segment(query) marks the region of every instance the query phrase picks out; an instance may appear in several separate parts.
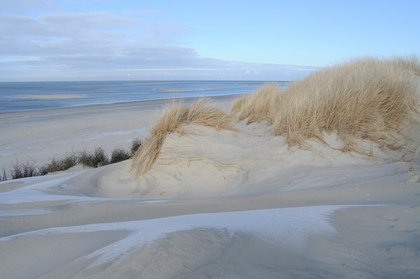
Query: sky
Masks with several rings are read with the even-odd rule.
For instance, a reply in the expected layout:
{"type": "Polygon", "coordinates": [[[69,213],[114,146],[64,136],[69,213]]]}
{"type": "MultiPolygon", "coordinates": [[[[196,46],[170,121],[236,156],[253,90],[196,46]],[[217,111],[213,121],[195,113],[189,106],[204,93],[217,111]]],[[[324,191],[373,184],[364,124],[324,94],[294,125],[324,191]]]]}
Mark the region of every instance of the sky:
{"type": "Polygon", "coordinates": [[[420,55],[420,0],[389,0],[293,0],[288,1],[276,0],[214,0],[210,1],[172,0],[0,0],[0,82],[17,81],[117,80],[268,80],[275,81],[299,79],[320,68],[362,57],[390,58],[396,56],[420,55]]]}

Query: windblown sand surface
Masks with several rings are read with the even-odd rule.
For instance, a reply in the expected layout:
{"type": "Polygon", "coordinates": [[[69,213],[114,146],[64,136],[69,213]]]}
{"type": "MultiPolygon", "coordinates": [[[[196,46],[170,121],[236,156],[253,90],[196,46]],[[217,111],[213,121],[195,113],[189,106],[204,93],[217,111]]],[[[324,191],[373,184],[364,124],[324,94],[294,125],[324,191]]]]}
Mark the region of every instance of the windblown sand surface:
{"type": "Polygon", "coordinates": [[[22,96],[26,98],[39,99],[70,99],[83,98],[85,97],[81,94],[54,94],[52,95],[24,95],[22,96]]]}
{"type": "MultiPolygon", "coordinates": [[[[308,141],[304,148],[289,147],[284,137],[272,137],[273,130],[264,122],[247,125],[245,120],[235,124],[235,131],[192,125],[183,126],[183,132],[168,135],[158,157],[149,172],[137,180],[127,174],[128,161],[96,169],[81,169],[40,177],[0,182],[0,278],[420,278],[420,173],[418,164],[392,161],[390,154],[378,150],[376,157],[369,158],[355,153],[338,151],[340,142],[334,134],[325,135],[330,147],[317,141],[308,141]]],[[[1,139],[0,167],[16,160],[43,162],[71,151],[86,150],[99,146],[107,150],[120,146],[127,148],[135,138],[143,139],[148,135],[150,118],[161,106],[161,102],[136,103],[0,115],[1,139]]],[[[232,97],[216,99],[217,106],[227,109],[232,103],[232,97]]]]}

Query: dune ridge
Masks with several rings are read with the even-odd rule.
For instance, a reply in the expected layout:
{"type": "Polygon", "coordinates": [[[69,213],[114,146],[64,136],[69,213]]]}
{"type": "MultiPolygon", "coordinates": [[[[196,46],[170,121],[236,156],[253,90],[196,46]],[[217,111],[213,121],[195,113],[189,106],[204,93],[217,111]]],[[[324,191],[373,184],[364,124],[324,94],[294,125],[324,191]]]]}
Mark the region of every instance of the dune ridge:
{"type": "MultiPolygon", "coordinates": [[[[302,80],[291,83],[286,89],[282,90],[278,84],[274,83],[263,84],[255,93],[245,95],[235,100],[229,113],[206,105],[204,100],[199,100],[188,108],[177,103],[166,109],[151,129],[151,135],[137,152],[130,165],[130,171],[138,177],[146,173],[159,156],[161,148],[168,134],[175,133],[182,135],[186,129],[180,129],[181,125],[191,124],[209,126],[219,129],[238,130],[237,126],[244,120],[248,124],[266,122],[272,129],[272,137],[284,137],[289,147],[298,146],[310,149],[311,143],[307,140],[316,140],[343,152],[359,153],[368,157],[384,157],[383,151],[387,151],[395,159],[413,160],[417,155],[419,148],[419,87],[416,80],[420,78],[420,63],[417,57],[406,58],[380,59],[372,58],[360,59],[320,70],[302,80]],[[331,141],[335,134],[337,138],[331,141]]],[[[242,131],[241,137],[247,133],[242,131]]],[[[281,139],[278,148],[282,146],[281,139]]]]}
{"type": "Polygon", "coordinates": [[[132,162],[130,168],[130,172],[134,172],[137,177],[149,170],[159,154],[162,145],[167,135],[176,131],[181,132],[180,127],[183,124],[196,124],[206,126],[211,126],[217,129],[233,129],[230,124],[232,120],[228,113],[210,104],[203,99],[199,99],[190,106],[186,107],[179,103],[175,103],[165,108],[159,119],[157,119],[152,128],[150,137],[144,142],[132,158],[132,162]]]}

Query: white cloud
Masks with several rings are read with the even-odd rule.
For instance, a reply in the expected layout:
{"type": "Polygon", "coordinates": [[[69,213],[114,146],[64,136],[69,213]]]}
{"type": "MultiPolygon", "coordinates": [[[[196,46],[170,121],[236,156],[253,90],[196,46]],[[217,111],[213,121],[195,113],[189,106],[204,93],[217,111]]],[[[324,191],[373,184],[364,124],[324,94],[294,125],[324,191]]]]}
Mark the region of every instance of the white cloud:
{"type": "Polygon", "coordinates": [[[4,0],[0,1],[0,11],[12,13],[16,13],[35,12],[51,10],[57,10],[58,8],[54,3],[54,1],[48,0],[4,0]]]}
{"type": "Polygon", "coordinates": [[[313,69],[306,67],[300,67],[269,64],[243,63],[201,57],[194,49],[185,47],[180,38],[192,30],[182,26],[168,26],[138,17],[122,16],[107,12],[90,12],[88,13],[65,13],[45,14],[36,17],[4,14],[0,15],[0,73],[2,81],[13,80],[53,80],[64,79],[68,80],[103,79],[157,79],[162,78],[197,79],[292,79],[305,75],[313,69]]]}

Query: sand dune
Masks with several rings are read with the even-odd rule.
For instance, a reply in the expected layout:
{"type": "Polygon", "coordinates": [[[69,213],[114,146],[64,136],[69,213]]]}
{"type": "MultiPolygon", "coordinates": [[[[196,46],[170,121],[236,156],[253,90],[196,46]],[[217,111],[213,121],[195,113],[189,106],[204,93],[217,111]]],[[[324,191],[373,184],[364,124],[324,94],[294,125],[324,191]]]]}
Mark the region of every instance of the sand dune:
{"type": "MultiPolygon", "coordinates": [[[[269,118],[256,120],[234,118],[226,129],[193,121],[181,113],[192,114],[191,109],[182,110],[176,126],[167,126],[164,135],[159,135],[158,155],[147,170],[139,174],[130,170],[136,162],[127,161],[95,169],[74,169],[66,172],[39,177],[0,182],[0,278],[420,278],[420,165],[418,161],[397,160],[417,148],[412,145],[407,148],[390,148],[368,137],[353,137],[351,141],[358,149],[345,149],[348,140],[335,131],[323,131],[311,138],[308,133],[300,144],[292,144],[286,132],[278,136],[269,118]]],[[[122,141],[112,133],[131,113],[135,120],[126,124],[127,132],[117,134],[122,137],[131,137],[136,133],[141,139],[152,138],[147,131],[157,132],[147,124],[150,115],[160,103],[144,103],[54,111],[54,118],[48,118],[44,112],[21,113],[16,115],[38,120],[46,135],[70,139],[74,149],[96,141],[92,134],[102,133],[101,141],[109,144],[122,141]],[[85,143],[75,141],[88,131],[85,143]],[[62,123],[72,123],[72,135],[67,134],[70,128],[62,123]],[[88,127],[81,119],[89,119],[92,125],[88,127]],[[106,117],[110,130],[101,124],[106,117]],[[55,127],[53,132],[45,128],[47,124],[55,127]]],[[[37,146],[34,137],[25,136],[27,125],[23,120],[5,127],[14,137],[2,135],[3,145],[17,151],[20,146],[37,146]]],[[[231,97],[215,100],[214,106],[226,110],[235,102],[231,97]]],[[[58,150],[45,147],[42,154],[46,158],[58,150]]],[[[415,138],[417,124],[412,122],[411,136],[415,138]]]]}
{"type": "MultiPolygon", "coordinates": [[[[326,278],[346,277],[379,278],[415,278],[419,271],[418,262],[419,258],[420,174],[418,166],[411,172],[407,163],[350,162],[330,165],[313,155],[302,165],[266,170],[255,177],[225,189],[218,179],[205,175],[199,182],[198,177],[185,179],[175,190],[173,181],[165,182],[169,175],[155,176],[156,188],[146,188],[116,179],[126,168],[126,162],[98,169],[1,183],[0,187],[9,187],[0,196],[0,234],[0,267],[2,278],[67,278],[121,278],[206,278],[210,277],[231,278],[321,277],[326,278]]],[[[205,167],[201,164],[192,167],[205,167]]]]}

